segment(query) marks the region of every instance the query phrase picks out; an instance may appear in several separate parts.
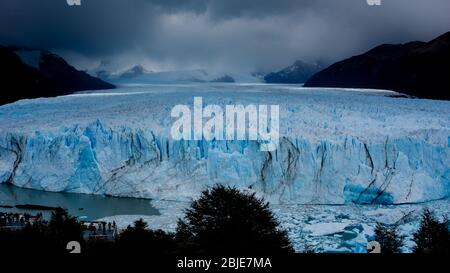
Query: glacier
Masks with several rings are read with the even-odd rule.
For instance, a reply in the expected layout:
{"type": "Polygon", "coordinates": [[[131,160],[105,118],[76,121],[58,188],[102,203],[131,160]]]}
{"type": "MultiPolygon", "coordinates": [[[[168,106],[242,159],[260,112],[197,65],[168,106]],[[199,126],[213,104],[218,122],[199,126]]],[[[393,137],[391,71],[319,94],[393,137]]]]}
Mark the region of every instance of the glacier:
{"type": "Polygon", "coordinates": [[[380,90],[326,89],[308,88],[292,85],[240,84],[180,84],[176,85],[146,85],[82,93],[54,98],[43,98],[20,101],[0,107],[0,183],[10,183],[20,187],[43,190],[185,201],[194,199],[205,187],[220,183],[255,192],[274,203],[313,204],[399,204],[418,203],[450,197],[450,149],[448,141],[450,134],[450,102],[392,97],[393,92],[380,90]],[[175,141],[170,138],[171,108],[177,104],[190,104],[195,96],[201,96],[206,104],[278,104],[280,108],[280,145],[275,152],[262,152],[257,141],[175,141]]]}

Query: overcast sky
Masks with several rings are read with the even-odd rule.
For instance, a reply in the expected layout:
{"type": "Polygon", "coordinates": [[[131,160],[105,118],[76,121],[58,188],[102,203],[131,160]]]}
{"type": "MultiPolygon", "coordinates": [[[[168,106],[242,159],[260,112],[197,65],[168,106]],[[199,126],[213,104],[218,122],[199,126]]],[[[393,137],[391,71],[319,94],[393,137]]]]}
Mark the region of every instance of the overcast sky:
{"type": "Polygon", "coordinates": [[[57,52],[81,69],[92,68],[104,60],[111,65],[124,67],[139,63],[152,70],[186,69],[201,68],[228,71],[267,71],[276,70],[291,64],[298,59],[330,62],[364,52],[380,43],[396,43],[414,40],[428,40],[450,30],[450,0],[382,0],[382,6],[368,6],[365,0],[181,0],[81,0],[81,6],[68,6],[65,0],[0,0],[0,44],[15,45],[44,48],[57,52]]]}

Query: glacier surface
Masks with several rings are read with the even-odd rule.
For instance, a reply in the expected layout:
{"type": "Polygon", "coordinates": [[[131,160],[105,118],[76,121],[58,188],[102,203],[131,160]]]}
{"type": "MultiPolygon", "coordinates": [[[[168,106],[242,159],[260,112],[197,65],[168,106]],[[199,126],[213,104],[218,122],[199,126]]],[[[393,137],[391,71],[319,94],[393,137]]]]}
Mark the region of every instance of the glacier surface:
{"type": "Polygon", "coordinates": [[[205,186],[222,183],[257,192],[274,203],[321,204],[393,204],[416,203],[450,197],[450,149],[447,142],[450,131],[450,102],[389,97],[393,92],[378,90],[327,89],[303,88],[298,86],[253,84],[191,84],[187,85],[152,85],[120,88],[112,90],[80,93],[63,97],[25,100],[0,107],[0,183],[10,183],[22,187],[44,190],[150,198],[160,200],[190,200],[196,197],[205,186]],[[194,96],[201,96],[205,104],[225,105],[230,104],[278,104],[280,108],[280,146],[275,152],[261,152],[256,141],[173,141],[169,134],[172,121],[170,110],[177,104],[186,104],[192,107],[194,96]]]}

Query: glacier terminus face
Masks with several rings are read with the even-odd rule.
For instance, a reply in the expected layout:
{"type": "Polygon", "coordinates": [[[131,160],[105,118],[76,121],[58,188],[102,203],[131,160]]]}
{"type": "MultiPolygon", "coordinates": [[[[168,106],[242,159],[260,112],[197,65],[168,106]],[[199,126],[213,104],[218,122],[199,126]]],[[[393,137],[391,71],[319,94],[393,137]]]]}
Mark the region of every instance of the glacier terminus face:
{"type": "Polygon", "coordinates": [[[392,92],[379,90],[317,89],[286,85],[189,84],[185,85],[153,85],[118,88],[114,90],[78,93],[74,95],[21,101],[0,107],[0,183],[10,183],[22,187],[51,191],[103,194],[118,196],[141,197],[163,200],[192,200],[207,186],[221,183],[256,192],[272,202],[300,204],[392,204],[415,203],[446,198],[450,195],[450,149],[447,142],[450,132],[450,102],[446,101],[399,98],[391,97],[392,92]],[[171,116],[171,109],[178,104],[190,104],[196,96],[202,97],[204,103],[223,106],[232,104],[279,105],[279,147],[273,151],[261,151],[259,140],[219,140],[215,139],[175,140],[171,138],[170,128],[174,120],[171,116]]]}

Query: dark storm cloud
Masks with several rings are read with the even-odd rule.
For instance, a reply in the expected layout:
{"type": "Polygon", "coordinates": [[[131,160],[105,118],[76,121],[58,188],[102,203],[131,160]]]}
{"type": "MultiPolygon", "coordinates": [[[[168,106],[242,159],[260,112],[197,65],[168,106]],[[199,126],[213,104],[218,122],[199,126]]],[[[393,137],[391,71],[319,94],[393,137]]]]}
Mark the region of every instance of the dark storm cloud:
{"type": "Polygon", "coordinates": [[[354,54],[360,53],[380,43],[394,43],[412,40],[428,40],[450,29],[450,17],[447,13],[450,8],[450,0],[382,0],[382,5],[375,7],[368,6],[365,0],[280,0],[276,1],[256,0],[140,0],[133,1],[117,0],[81,0],[82,6],[69,8],[65,0],[2,0],[0,4],[0,43],[46,48],[67,54],[71,59],[102,60],[117,60],[123,66],[138,62],[144,63],[154,69],[169,68],[188,68],[199,67],[226,70],[272,70],[288,65],[296,59],[333,61],[354,54]]]}

